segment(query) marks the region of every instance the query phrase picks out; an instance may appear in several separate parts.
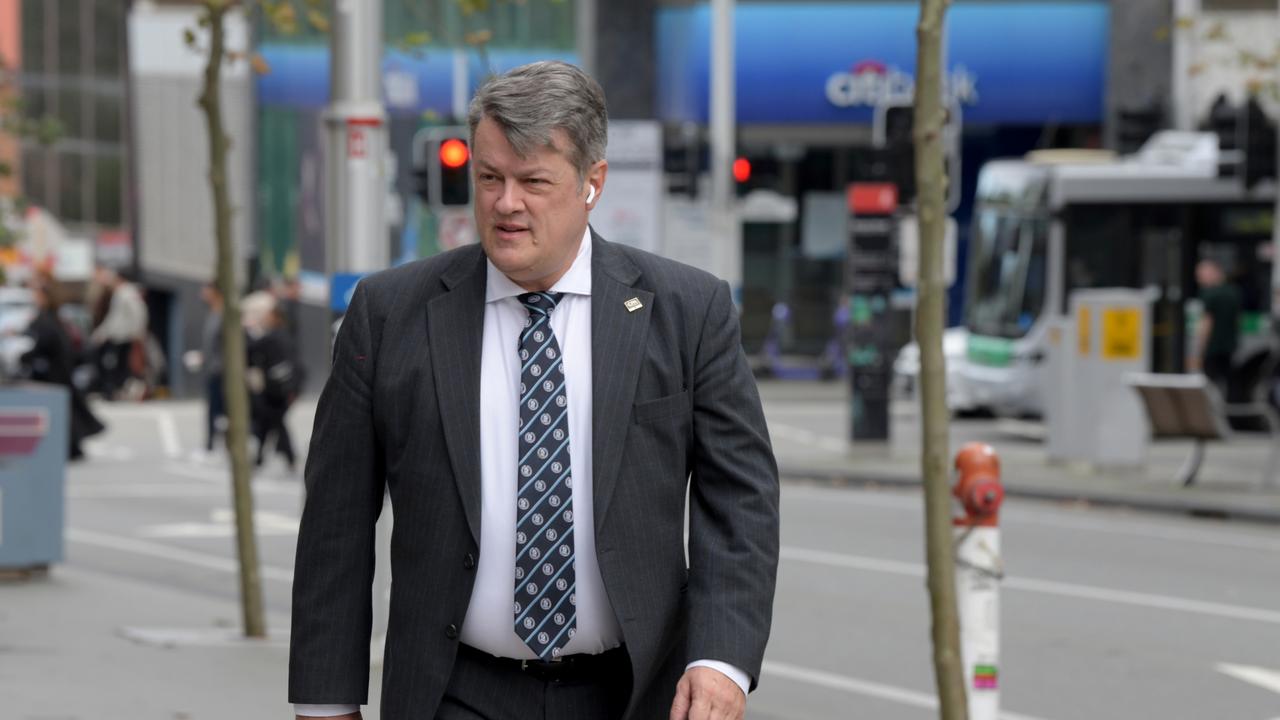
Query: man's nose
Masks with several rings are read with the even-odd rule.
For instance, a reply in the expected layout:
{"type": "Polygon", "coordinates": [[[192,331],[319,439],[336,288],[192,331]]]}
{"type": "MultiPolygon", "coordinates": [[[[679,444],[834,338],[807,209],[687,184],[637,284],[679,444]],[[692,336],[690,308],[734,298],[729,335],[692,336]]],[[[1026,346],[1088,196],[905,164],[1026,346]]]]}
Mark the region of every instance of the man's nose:
{"type": "Polygon", "coordinates": [[[504,215],[509,215],[518,212],[523,209],[523,200],[519,184],[513,181],[508,181],[503,184],[502,189],[496,203],[495,209],[500,213],[504,215]]]}

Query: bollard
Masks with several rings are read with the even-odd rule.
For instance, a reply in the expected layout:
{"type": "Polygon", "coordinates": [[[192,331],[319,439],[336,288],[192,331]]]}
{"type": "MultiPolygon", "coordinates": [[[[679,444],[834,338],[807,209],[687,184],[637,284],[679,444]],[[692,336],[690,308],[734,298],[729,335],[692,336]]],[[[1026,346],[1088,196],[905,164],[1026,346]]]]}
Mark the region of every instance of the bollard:
{"type": "Polygon", "coordinates": [[[981,443],[968,443],[959,450],[955,459],[956,481],[952,491],[964,513],[952,519],[955,530],[956,578],[962,655],[967,693],[969,720],[996,720],[999,713],[998,659],[999,655],[999,582],[1003,575],[998,519],[998,512],[1004,496],[1004,490],[1000,480],[999,458],[991,446],[981,443]]]}

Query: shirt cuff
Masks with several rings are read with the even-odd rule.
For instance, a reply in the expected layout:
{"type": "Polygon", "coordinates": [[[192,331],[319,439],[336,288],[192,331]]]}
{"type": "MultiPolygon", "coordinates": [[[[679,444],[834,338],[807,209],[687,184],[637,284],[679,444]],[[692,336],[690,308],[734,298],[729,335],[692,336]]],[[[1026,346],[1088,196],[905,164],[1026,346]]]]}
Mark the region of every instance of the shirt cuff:
{"type": "Polygon", "coordinates": [[[748,673],[736,667],[724,662],[704,659],[695,661],[690,663],[686,666],[686,671],[695,667],[706,667],[717,671],[725,675],[738,685],[745,695],[749,694],[750,684],[750,678],[748,673]]]}
{"type": "Polygon", "coordinates": [[[335,705],[295,704],[294,709],[295,715],[315,717],[331,717],[345,715],[358,712],[361,708],[357,705],[335,705]]]}

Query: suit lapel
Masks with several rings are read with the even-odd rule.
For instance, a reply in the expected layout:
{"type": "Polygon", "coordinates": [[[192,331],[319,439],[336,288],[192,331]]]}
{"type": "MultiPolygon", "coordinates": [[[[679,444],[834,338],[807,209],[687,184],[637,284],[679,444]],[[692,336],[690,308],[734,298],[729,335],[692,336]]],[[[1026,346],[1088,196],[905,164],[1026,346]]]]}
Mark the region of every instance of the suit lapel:
{"type": "Polygon", "coordinates": [[[442,274],[441,279],[447,290],[428,302],[427,324],[435,387],[447,448],[467,521],[475,542],[479,545],[481,501],[479,421],[480,387],[480,359],[482,350],[487,265],[478,247],[474,252],[460,252],[457,260],[442,274]]]}
{"type": "Polygon", "coordinates": [[[653,303],[653,293],[633,287],[641,272],[626,256],[593,233],[592,299],[591,332],[592,337],[593,477],[595,528],[599,534],[613,493],[629,424],[653,303]],[[628,308],[628,300],[637,299],[643,306],[633,311],[628,308]]]}

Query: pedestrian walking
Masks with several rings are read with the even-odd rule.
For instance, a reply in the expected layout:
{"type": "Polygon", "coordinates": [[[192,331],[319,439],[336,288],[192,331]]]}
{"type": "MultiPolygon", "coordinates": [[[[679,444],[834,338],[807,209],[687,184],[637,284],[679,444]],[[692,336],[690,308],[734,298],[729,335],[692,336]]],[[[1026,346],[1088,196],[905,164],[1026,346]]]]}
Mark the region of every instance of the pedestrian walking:
{"type": "Polygon", "coordinates": [[[95,280],[109,295],[106,312],[101,321],[91,332],[90,341],[98,349],[100,386],[106,398],[114,398],[123,390],[130,379],[142,376],[146,366],[146,336],[148,324],[148,311],[140,292],[135,285],[123,279],[116,271],[100,265],[95,272],[95,280]]]}
{"type": "Polygon", "coordinates": [[[268,442],[274,440],[276,453],[282,455],[291,474],[296,471],[296,459],[291,437],[286,422],[287,413],[300,391],[303,373],[297,357],[296,346],[287,331],[285,317],[278,306],[273,306],[264,317],[263,333],[250,341],[248,349],[248,364],[252,377],[250,390],[252,423],[258,443],[255,465],[262,466],[265,460],[268,442]]]}
{"type": "Polygon", "coordinates": [[[211,281],[202,286],[201,296],[208,309],[202,330],[201,358],[206,400],[206,435],[205,446],[206,452],[213,452],[215,437],[221,423],[225,422],[225,400],[223,386],[223,372],[224,368],[222,335],[223,307],[223,296],[215,282],[211,281]]]}
{"type": "Polygon", "coordinates": [[[1195,272],[1197,282],[1200,288],[1199,297],[1205,309],[1198,326],[1196,336],[1196,352],[1192,369],[1202,371],[1209,380],[1218,386],[1224,397],[1232,395],[1229,385],[1232,373],[1232,360],[1239,343],[1239,326],[1242,309],[1241,290],[1236,286],[1228,282],[1224,271],[1220,264],[1210,259],[1204,259],[1197,264],[1195,272]]]}
{"type": "Polygon", "coordinates": [[[105,431],[105,425],[94,415],[81,391],[73,382],[75,355],[72,342],[59,315],[61,300],[60,288],[51,279],[34,281],[31,286],[38,312],[25,331],[34,344],[20,358],[30,380],[64,386],[69,394],[69,436],[68,457],[73,460],[83,458],[82,440],[105,431]]]}
{"type": "Polygon", "coordinates": [[[390,612],[383,663],[383,720],[537,718],[552,720],[742,720],[748,691],[756,686],[770,628],[778,555],[778,478],[758,394],[741,346],[738,319],[728,284],[702,271],[598,237],[587,222],[606,185],[607,112],[601,87],[581,70],[561,62],[538,62],[486,80],[469,106],[476,225],[481,242],[366,277],[357,285],[336,342],[332,370],[317,407],[295,563],[289,694],[299,717],[356,713],[367,696],[375,526],[387,489],[395,507],[390,612]]]}

